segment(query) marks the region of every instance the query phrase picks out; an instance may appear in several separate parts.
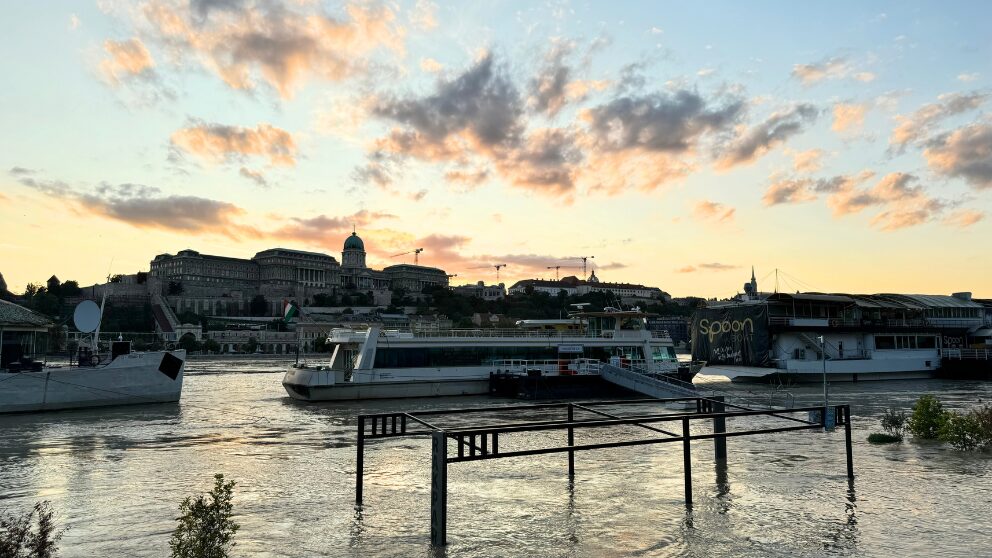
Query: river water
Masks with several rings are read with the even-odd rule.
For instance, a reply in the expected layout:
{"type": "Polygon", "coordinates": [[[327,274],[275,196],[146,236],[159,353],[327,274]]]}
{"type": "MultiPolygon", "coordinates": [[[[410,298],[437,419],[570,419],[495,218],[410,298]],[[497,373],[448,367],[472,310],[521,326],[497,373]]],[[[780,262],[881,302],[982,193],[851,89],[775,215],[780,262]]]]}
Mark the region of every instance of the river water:
{"type": "MultiPolygon", "coordinates": [[[[683,503],[682,449],[677,443],[577,453],[575,486],[568,487],[565,454],[449,465],[448,557],[518,556],[974,556],[992,553],[992,461],[987,454],[962,453],[938,444],[913,442],[875,447],[864,441],[886,407],[909,409],[921,393],[934,393],[950,408],[967,408],[992,399],[992,384],[936,381],[839,383],[831,385],[831,402],[852,404],[856,480],[850,485],[845,475],[844,432],[795,432],[731,439],[726,470],[715,467],[711,442],[693,445],[694,508],[689,513],[683,503]]],[[[355,414],[370,412],[493,405],[486,397],[394,401],[305,404],[288,399],[280,383],[283,361],[215,360],[189,363],[182,401],[178,404],[0,417],[0,509],[22,512],[39,500],[51,500],[61,524],[70,527],[62,542],[62,556],[165,556],[180,501],[188,495],[208,490],[217,471],[236,481],[235,510],[240,525],[235,556],[429,556],[429,443],[425,438],[370,442],[366,457],[365,503],[360,512],[354,508],[355,414]]],[[[770,386],[731,386],[725,378],[699,376],[696,380],[730,391],[750,390],[749,398],[775,398],[784,395],[770,386]]],[[[818,404],[821,387],[788,387],[797,406],[818,404]]],[[[730,429],[769,424],[767,418],[730,419],[730,429]]],[[[530,434],[519,437],[519,448],[542,442],[530,434]]],[[[615,440],[632,434],[618,429],[598,434],[615,440]]]]}

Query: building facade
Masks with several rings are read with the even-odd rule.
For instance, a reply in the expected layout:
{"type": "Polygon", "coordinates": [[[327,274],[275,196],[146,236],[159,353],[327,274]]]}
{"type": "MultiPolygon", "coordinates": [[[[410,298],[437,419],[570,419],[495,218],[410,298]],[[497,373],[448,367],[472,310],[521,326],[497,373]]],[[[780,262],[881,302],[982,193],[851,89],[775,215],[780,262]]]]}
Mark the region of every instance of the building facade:
{"type": "Polygon", "coordinates": [[[543,292],[555,295],[564,290],[568,295],[582,295],[594,292],[609,293],[625,301],[631,299],[670,300],[669,296],[659,288],[637,284],[602,282],[593,271],[588,280],[581,280],[573,276],[568,276],[556,281],[536,279],[531,279],[519,281],[509,288],[508,293],[513,294],[525,293],[529,288],[536,292],[543,292]]]}
{"type": "Polygon", "coordinates": [[[390,292],[397,289],[418,293],[428,286],[448,286],[448,277],[445,271],[437,268],[406,264],[390,266],[382,270],[368,268],[363,240],[354,232],[344,240],[340,263],[332,256],[321,253],[279,248],[265,250],[248,259],[209,255],[188,249],[174,254],[160,254],[152,260],[147,284],[149,294],[167,296],[170,305],[177,312],[191,311],[211,315],[249,314],[251,301],[259,294],[268,302],[267,314],[278,315],[282,308],[282,299],[293,299],[307,305],[317,295],[354,291],[373,294],[375,300],[388,304],[390,292]]]}

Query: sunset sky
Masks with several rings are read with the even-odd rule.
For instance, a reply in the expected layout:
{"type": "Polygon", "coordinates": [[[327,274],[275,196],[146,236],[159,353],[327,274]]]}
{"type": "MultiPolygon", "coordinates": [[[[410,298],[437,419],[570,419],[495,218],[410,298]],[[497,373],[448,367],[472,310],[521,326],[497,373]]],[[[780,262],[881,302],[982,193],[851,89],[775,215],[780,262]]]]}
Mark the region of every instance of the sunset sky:
{"type": "Polygon", "coordinates": [[[967,290],[992,298],[990,201],[992,197],[992,2],[503,2],[320,2],[305,0],[79,1],[5,2],[0,13],[0,270],[15,293],[53,274],[88,285],[111,273],[145,271],[154,255],[187,249],[242,258],[274,246],[327,252],[339,259],[344,238],[356,227],[374,268],[413,260],[392,255],[423,246],[420,262],[458,274],[453,284],[496,279],[490,264],[505,263],[501,279],[554,278],[553,265],[582,265],[571,256],[592,256],[600,279],[650,284],[675,295],[728,296],[740,290],[754,265],[762,290],[772,290],[777,267],[782,290],[933,293],[967,290]]]}

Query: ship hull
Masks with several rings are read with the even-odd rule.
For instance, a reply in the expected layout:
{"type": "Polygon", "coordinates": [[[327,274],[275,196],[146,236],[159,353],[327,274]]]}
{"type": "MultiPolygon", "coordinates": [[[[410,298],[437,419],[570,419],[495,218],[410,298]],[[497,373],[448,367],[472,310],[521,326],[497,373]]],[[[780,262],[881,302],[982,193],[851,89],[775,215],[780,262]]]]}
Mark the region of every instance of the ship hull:
{"type": "Polygon", "coordinates": [[[82,408],[177,402],[181,396],[186,355],[184,350],[164,352],[134,353],[120,356],[106,366],[62,368],[47,368],[34,372],[0,373],[0,414],[50,411],[82,408]]]}

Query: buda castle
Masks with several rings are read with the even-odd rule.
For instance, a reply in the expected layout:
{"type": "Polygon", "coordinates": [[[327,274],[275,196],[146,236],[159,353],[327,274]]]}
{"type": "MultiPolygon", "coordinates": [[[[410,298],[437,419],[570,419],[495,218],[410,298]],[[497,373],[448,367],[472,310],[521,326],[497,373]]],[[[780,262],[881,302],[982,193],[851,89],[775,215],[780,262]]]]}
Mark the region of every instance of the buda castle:
{"type": "Polygon", "coordinates": [[[332,256],[321,253],[280,248],[264,250],[247,259],[202,254],[189,248],[174,255],[161,253],[151,261],[147,284],[150,295],[168,296],[170,304],[177,312],[190,311],[206,315],[248,315],[250,301],[260,294],[266,299],[271,315],[279,315],[283,299],[291,299],[308,306],[317,294],[332,295],[356,292],[371,294],[377,304],[388,304],[392,292],[400,289],[411,294],[421,293],[425,287],[447,286],[449,277],[444,270],[432,267],[406,264],[393,265],[377,271],[366,265],[366,253],[363,240],[354,231],[344,242],[340,263],[332,256]]]}

